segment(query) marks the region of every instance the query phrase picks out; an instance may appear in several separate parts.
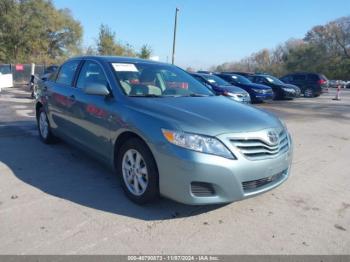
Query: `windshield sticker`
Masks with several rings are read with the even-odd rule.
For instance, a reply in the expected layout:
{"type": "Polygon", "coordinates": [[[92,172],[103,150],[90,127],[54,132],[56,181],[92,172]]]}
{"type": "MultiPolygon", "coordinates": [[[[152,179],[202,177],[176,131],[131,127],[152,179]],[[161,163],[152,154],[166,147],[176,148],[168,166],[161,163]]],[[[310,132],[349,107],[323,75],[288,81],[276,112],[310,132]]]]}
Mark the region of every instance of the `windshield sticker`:
{"type": "Polygon", "coordinates": [[[273,81],[273,79],[272,79],[268,77],[267,76],[267,80],[272,83],[273,81]]]}
{"type": "Polygon", "coordinates": [[[215,80],[211,79],[208,79],[208,82],[213,83],[215,83],[215,80]]]}
{"type": "Polygon", "coordinates": [[[118,72],[138,72],[138,70],[134,64],[122,63],[112,63],[112,65],[115,71],[118,72]]]}

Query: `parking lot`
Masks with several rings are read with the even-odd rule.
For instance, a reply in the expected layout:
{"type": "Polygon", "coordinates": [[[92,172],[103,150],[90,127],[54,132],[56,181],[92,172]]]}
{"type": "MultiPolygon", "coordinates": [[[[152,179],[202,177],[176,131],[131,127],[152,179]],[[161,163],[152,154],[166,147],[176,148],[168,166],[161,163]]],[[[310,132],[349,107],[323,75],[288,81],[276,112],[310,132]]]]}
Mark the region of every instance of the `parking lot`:
{"type": "Polygon", "coordinates": [[[291,176],[288,181],[276,189],[260,196],[239,202],[217,206],[187,206],[163,199],[156,203],[144,206],[136,206],[124,196],[118,180],[113,173],[83,153],[62,142],[51,146],[44,145],[38,138],[33,108],[34,103],[25,88],[4,89],[0,97],[0,254],[234,254],[350,254],[350,114],[350,90],[344,90],[341,94],[342,101],[333,101],[335,90],[318,98],[310,99],[301,98],[287,101],[279,101],[256,105],[279,116],[285,121],[294,140],[294,157],[291,176]]]}

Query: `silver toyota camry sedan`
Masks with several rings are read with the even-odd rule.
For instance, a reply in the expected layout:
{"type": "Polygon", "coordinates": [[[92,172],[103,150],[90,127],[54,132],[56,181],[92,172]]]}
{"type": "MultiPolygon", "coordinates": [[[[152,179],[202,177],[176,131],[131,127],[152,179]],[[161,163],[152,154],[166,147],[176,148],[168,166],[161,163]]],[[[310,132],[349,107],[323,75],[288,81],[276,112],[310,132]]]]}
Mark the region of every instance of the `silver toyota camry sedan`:
{"type": "Polygon", "coordinates": [[[107,164],[116,171],[126,195],[133,201],[140,204],[152,201],[160,195],[187,204],[210,204],[237,201],[263,193],[282,184],[289,176],[292,157],[292,141],[285,125],[276,117],[253,107],[233,101],[221,96],[216,96],[205,86],[180,68],[167,64],[145,60],[121,57],[74,57],[67,61],[47,80],[40,85],[40,94],[36,103],[36,112],[39,134],[42,141],[49,144],[58,137],[76,146],[107,164]]]}

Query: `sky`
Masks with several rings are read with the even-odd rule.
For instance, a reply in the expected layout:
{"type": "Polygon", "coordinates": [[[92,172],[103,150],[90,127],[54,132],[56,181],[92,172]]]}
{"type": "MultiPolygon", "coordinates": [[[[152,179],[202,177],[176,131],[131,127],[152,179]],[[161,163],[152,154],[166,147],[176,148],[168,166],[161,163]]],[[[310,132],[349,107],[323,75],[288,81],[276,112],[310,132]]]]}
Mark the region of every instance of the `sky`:
{"type": "Polygon", "coordinates": [[[94,0],[53,0],[56,8],[67,8],[71,10],[74,18],[80,21],[84,30],[83,47],[96,44],[100,25],[107,24],[116,34],[117,40],[130,44],[138,50],[144,44],[151,46],[154,55],[159,57],[164,62],[171,61],[175,8],[179,7],[175,64],[185,68],[189,66],[199,69],[206,69],[211,66],[239,60],[263,48],[273,48],[291,38],[303,38],[308,30],[314,26],[326,23],[340,17],[350,15],[350,0],[232,0],[94,0]]]}

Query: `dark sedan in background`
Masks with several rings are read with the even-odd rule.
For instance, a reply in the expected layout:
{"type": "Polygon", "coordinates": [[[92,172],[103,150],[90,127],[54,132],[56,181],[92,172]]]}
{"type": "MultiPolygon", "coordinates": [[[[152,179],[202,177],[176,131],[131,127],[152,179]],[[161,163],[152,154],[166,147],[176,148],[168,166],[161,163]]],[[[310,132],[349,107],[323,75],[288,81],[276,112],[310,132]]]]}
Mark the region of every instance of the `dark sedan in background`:
{"type": "Polygon", "coordinates": [[[273,97],[273,92],[271,88],[271,87],[264,85],[252,83],[250,80],[240,75],[236,74],[220,73],[218,73],[214,75],[216,75],[233,85],[237,86],[243,89],[249,93],[252,102],[262,102],[267,100],[271,100],[273,97]]]}
{"type": "Polygon", "coordinates": [[[191,75],[199,81],[210,88],[211,89],[218,95],[222,95],[232,99],[238,102],[246,103],[250,103],[251,101],[249,93],[244,90],[241,88],[232,85],[226,81],[219,77],[215,75],[206,73],[192,73],[191,75]]]}
{"type": "Polygon", "coordinates": [[[296,86],[291,84],[287,84],[283,82],[277,78],[273,76],[265,74],[257,74],[251,77],[251,78],[254,83],[266,85],[271,87],[274,93],[274,99],[292,99],[300,96],[300,92],[301,92],[300,88],[296,86]]]}

